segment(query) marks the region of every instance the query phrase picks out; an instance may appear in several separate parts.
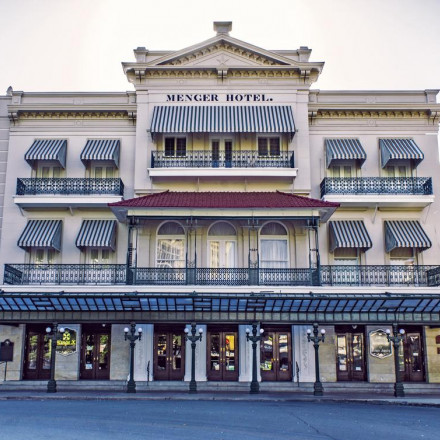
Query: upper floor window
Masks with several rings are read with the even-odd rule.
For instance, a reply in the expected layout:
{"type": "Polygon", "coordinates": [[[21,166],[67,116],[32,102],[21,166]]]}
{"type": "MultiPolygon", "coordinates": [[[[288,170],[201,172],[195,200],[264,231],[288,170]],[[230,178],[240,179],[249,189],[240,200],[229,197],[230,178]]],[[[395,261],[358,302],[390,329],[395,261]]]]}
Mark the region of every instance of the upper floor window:
{"type": "Polygon", "coordinates": [[[259,156],[280,156],[280,137],[258,137],[258,152],[259,156]]]}
{"type": "Polygon", "coordinates": [[[31,259],[32,263],[37,264],[54,264],[56,261],[56,252],[54,249],[48,248],[33,248],[31,254],[31,259]]]}
{"type": "Polygon", "coordinates": [[[351,178],[355,174],[354,171],[353,167],[350,165],[343,165],[345,166],[339,165],[334,165],[329,168],[332,174],[332,177],[337,178],[351,178]]]}
{"type": "Polygon", "coordinates": [[[156,266],[162,268],[183,268],[185,265],[185,254],[184,250],[185,238],[185,233],[183,228],[178,222],[166,222],[159,227],[157,234],[156,261],[156,266]]]}
{"type": "Polygon", "coordinates": [[[184,137],[166,137],[165,140],[165,156],[171,156],[182,157],[186,156],[186,138],[184,137]]]}
{"type": "Polygon", "coordinates": [[[109,249],[95,248],[89,248],[87,254],[87,260],[88,258],[90,264],[109,264],[111,261],[111,256],[110,251],[109,249]]]}
{"type": "Polygon", "coordinates": [[[409,169],[405,166],[399,165],[400,166],[395,165],[397,166],[387,166],[386,165],[385,170],[387,177],[391,177],[395,178],[400,177],[407,177],[409,169]]]}
{"type": "Polygon", "coordinates": [[[36,171],[36,177],[41,178],[59,178],[61,177],[62,169],[59,165],[53,165],[46,163],[40,163],[42,164],[38,164],[36,171]]]}
{"type": "Polygon", "coordinates": [[[100,166],[96,166],[92,167],[91,172],[91,177],[94,178],[113,178],[117,175],[117,171],[114,166],[106,166],[98,165],[100,166]]]}
{"type": "Polygon", "coordinates": [[[232,268],[236,266],[236,249],[237,245],[235,228],[229,223],[221,221],[211,226],[208,233],[208,242],[209,262],[210,268],[232,268]]]}
{"type": "Polygon", "coordinates": [[[260,266],[263,268],[288,268],[288,237],[287,232],[284,226],[274,221],[263,226],[260,232],[260,246],[261,250],[260,255],[260,266]]]}

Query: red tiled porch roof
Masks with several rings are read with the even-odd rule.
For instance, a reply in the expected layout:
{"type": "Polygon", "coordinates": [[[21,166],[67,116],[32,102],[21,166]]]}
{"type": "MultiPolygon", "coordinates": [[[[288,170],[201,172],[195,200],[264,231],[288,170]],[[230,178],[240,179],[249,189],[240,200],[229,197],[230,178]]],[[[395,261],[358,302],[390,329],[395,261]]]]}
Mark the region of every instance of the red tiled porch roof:
{"type": "Polygon", "coordinates": [[[291,208],[295,209],[302,208],[335,208],[339,207],[339,203],[328,202],[278,191],[274,192],[181,192],[165,191],[163,192],[140,197],[109,204],[110,207],[143,208],[210,208],[214,209],[255,208],[276,208],[280,209],[287,208],[291,208]]]}

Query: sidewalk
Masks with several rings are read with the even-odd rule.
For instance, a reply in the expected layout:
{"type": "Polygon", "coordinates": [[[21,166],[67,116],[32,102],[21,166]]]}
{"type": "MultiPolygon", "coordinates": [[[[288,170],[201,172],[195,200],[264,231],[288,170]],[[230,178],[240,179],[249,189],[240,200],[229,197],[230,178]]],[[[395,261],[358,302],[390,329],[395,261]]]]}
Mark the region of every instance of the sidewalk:
{"type": "Polygon", "coordinates": [[[0,386],[0,401],[15,400],[107,400],[119,401],[128,400],[153,401],[163,400],[176,401],[231,401],[254,402],[328,402],[351,403],[366,403],[371,404],[440,407],[440,395],[413,395],[402,398],[396,398],[389,394],[357,394],[327,393],[321,397],[317,397],[310,393],[264,392],[257,394],[250,394],[246,392],[212,392],[200,391],[196,394],[192,394],[182,391],[139,391],[135,394],[130,394],[123,392],[79,391],[61,391],[52,394],[40,391],[3,391],[0,386]]]}

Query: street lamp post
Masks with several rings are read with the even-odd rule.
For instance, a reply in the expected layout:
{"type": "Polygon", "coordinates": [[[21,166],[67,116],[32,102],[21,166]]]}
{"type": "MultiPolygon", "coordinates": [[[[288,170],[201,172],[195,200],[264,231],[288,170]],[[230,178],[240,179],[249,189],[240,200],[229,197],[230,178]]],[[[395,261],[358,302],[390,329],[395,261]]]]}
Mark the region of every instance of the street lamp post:
{"type": "Polygon", "coordinates": [[[133,321],[130,325],[130,329],[127,327],[124,328],[124,336],[126,341],[130,341],[130,366],[129,379],[127,383],[127,393],[136,393],[136,384],[134,380],[134,352],[135,344],[136,340],[141,340],[142,336],[142,331],[143,331],[141,327],[138,328],[138,333],[136,336],[136,325],[133,321]]]}
{"type": "Polygon", "coordinates": [[[400,328],[399,332],[397,328],[397,323],[393,323],[393,334],[391,337],[391,330],[386,328],[387,340],[393,343],[394,351],[395,370],[395,374],[394,397],[405,397],[404,386],[401,380],[400,368],[399,361],[399,350],[400,342],[404,339],[405,330],[400,328]]]}
{"type": "Polygon", "coordinates": [[[252,327],[252,336],[250,336],[251,329],[246,328],[246,337],[247,341],[251,341],[252,343],[253,356],[252,367],[252,379],[250,387],[250,394],[255,394],[259,393],[259,383],[257,377],[257,344],[261,339],[265,329],[260,329],[260,335],[257,335],[257,330],[258,324],[253,322],[252,327]]]}
{"type": "Polygon", "coordinates": [[[191,323],[191,335],[190,337],[188,328],[184,328],[185,336],[185,340],[191,342],[192,357],[191,358],[192,362],[191,363],[191,378],[189,386],[189,393],[197,393],[197,384],[195,378],[195,357],[196,341],[202,341],[203,328],[198,328],[199,335],[196,335],[196,323],[191,323]]]}
{"type": "Polygon", "coordinates": [[[313,323],[313,336],[311,336],[312,330],[307,328],[307,338],[309,342],[313,342],[313,344],[315,351],[315,372],[314,395],[316,396],[323,396],[323,388],[322,384],[320,380],[319,365],[319,346],[320,342],[324,343],[325,339],[325,329],[321,329],[321,334],[319,337],[318,323],[313,323]]]}
{"type": "Polygon", "coordinates": [[[50,340],[51,349],[50,362],[50,378],[47,384],[47,393],[57,393],[57,384],[55,378],[55,373],[56,351],[57,341],[61,339],[65,330],[62,326],[58,330],[58,324],[54,322],[53,328],[47,326],[46,331],[47,335],[50,340]]]}

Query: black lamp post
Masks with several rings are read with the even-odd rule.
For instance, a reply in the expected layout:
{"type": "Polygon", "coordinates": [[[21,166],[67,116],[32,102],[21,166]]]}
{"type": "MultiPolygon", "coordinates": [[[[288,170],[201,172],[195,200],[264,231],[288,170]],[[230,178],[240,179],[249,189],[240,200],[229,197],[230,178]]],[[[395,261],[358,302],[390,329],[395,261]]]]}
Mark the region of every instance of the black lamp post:
{"type": "Polygon", "coordinates": [[[404,339],[405,330],[400,328],[399,332],[397,328],[397,323],[393,323],[393,336],[391,336],[391,330],[386,328],[387,340],[393,343],[394,351],[395,370],[395,374],[394,397],[404,397],[405,395],[403,382],[402,384],[401,379],[399,360],[399,350],[400,342],[404,339]]]}
{"type": "Polygon", "coordinates": [[[189,393],[197,393],[197,384],[195,378],[195,357],[196,341],[202,341],[203,328],[198,328],[199,335],[196,335],[196,323],[191,323],[191,335],[190,337],[188,328],[184,328],[185,336],[185,340],[191,342],[192,357],[191,368],[191,380],[189,386],[189,393]]]}
{"type": "Polygon", "coordinates": [[[130,325],[130,330],[128,327],[124,328],[125,340],[130,340],[130,366],[129,379],[127,383],[127,393],[136,393],[136,384],[134,380],[134,355],[135,341],[138,340],[140,341],[142,337],[142,331],[143,331],[141,327],[138,328],[138,333],[136,336],[136,325],[133,321],[130,325]]]}
{"type": "Polygon", "coordinates": [[[57,341],[61,339],[65,330],[62,326],[58,330],[58,324],[54,323],[53,328],[47,326],[46,331],[47,335],[50,340],[51,349],[50,364],[50,378],[47,384],[47,393],[57,393],[57,384],[55,378],[55,373],[56,351],[57,341]]]}
{"type": "Polygon", "coordinates": [[[252,379],[250,387],[250,394],[255,394],[259,393],[259,383],[257,377],[257,344],[261,339],[265,329],[260,329],[260,335],[257,335],[257,330],[258,324],[253,322],[252,327],[252,336],[250,336],[250,329],[246,327],[246,337],[247,341],[251,341],[252,343],[253,356],[252,367],[252,379]]]}
{"type": "Polygon", "coordinates": [[[321,334],[319,337],[318,323],[313,323],[313,336],[311,336],[312,330],[307,328],[307,338],[309,342],[313,342],[313,344],[315,351],[315,372],[314,395],[317,396],[323,396],[323,388],[322,384],[320,380],[319,365],[319,346],[320,342],[324,343],[325,339],[325,329],[321,329],[321,334]]]}

